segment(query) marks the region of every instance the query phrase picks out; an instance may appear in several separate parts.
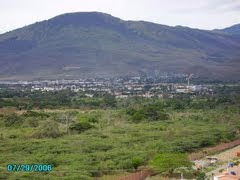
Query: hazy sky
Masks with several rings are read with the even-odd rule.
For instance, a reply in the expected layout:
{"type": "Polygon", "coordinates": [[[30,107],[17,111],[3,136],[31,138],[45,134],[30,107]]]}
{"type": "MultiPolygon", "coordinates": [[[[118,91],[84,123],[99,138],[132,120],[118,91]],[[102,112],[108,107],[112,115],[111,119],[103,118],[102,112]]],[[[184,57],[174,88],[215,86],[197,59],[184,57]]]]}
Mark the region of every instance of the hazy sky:
{"type": "Polygon", "coordinates": [[[119,17],[125,20],[142,20],[155,22],[161,24],[172,25],[170,26],[180,25],[203,29],[211,29],[228,27],[229,26],[240,23],[240,0],[0,0],[0,33],[8,31],[20,27],[31,24],[37,21],[40,21],[54,17],[54,16],[69,12],[92,11],[98,11],[108,13],[114,16],[119,17]]]}

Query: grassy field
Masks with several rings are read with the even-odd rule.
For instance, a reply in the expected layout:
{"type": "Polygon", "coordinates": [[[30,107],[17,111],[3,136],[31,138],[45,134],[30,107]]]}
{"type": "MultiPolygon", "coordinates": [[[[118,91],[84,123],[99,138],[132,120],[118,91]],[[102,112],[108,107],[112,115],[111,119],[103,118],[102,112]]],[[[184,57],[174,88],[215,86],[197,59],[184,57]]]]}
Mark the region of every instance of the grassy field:
{"type": "MultiPolygon", "coordinates": [[[[123,173],[127,171],[133,172],[140,166],[147,166],[149,161],[157,154],[161,152],[191,152],[202,147],[214,145],[220,142],[236,139],[239,135],[240,122],[238,122],[240,115],[237,113],[226,113],[220,109],[218,110],[186,110],[179,112],[171,111],[169,120],[164,121],[132,123],[127,116],[122,111],[116,110],[104,110],[81,113],[77,112],[74,116],[75,121],[81,121],[81,117],[91,116],[97,113],[99,118],[98,123],[94,123],[93,127],[80,133],[72,132],[67,135],[66,125],[57,119],[66,114],[57,112],[58,118],[54,112],[41,112],[49,117],[24,117],[21,123],[9,127],[5,127],[4,120],[4,115],[1,119],[0,128],[1,141],[0,139],[0,149],[1,178],[8,177],[37,178],[39,173],[22,173],[18,172],[7,173],[6,168],[7,164],[35,164],[39,163],[44,164],[53,164],[54,168],[52,172],[48,173],[42,173],[41,177],[52,179],[60,177],[66,177],[66,179],[90,179],[108,174],[123,173]],[[43,127],[57,125],[59,128],[49,136],[56,136],[56,138],[49,138],[47,134],[51,132],[51,127],[46,131],[43,127]]],[[[18,115],[18,117],[24,116],[24,112],[22,115],[18,115]]]]}
{"type": "Polygon", "coordinates": [[[134,172],[143,167],[151,168],[160,173],[164,173],[168,176],[172,174],[175,168],[187,165],[184,159],[186,155],[202,148],[216,145],[222,142],[229,142],[240,138],[240,112],[239,103],[234,97],[234,101],[218,101],[213,105],[213,100],[207,101],[202,99],[178,100],[173,99],[169,100],[157,99],[132,101],[134,100],[124,100],[124,102],[118,102],[115,107],[76,108],[72,109],[70,107],[51,109],[44,109],[34,108],[30,110],[24,109],[6,107],[1,109],[0,116],[0,179],[73,179],[93,179],[107,177],[115,177],[134,172]],[[52,164],[54,169],[50,172],[7,172],[7,164],[39,164],[52,164]],[[159,161],[159,157],[164,157],[168,163],[159,161]],[[175,158],[182,157],[182,159],[175,158]]]}

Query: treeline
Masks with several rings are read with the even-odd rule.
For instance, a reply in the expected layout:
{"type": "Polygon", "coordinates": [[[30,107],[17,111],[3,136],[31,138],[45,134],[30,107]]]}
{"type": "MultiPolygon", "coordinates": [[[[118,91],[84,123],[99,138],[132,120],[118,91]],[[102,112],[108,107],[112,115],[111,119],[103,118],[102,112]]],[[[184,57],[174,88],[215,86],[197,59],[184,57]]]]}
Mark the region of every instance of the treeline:
{"type": "Polygon", "coordinates": [[[116,100],[114,96],[108,95],[107,94],[97,95],[93,98],[87,97],[83,94],[81,93],[77,93],[69,90],[65,90],[52,92],[48,92],[34,91],[35,92],[27,91],[4,90],[3,90],[1,91],[0,92],[0,108],[5,107],[15,107],[21,110],[21,109],[25,109],[30,110],[36,108],[41,109],[45,108],[54,109],[58,109],[63,107],[74,108],[88,107],[91,108],[100,108],[98,107],[104,108],[115,107],[116,105],[116,100]]]}
{"type": "MultiPolygon", "coordinates": [[[[69,90],[65,90],[53,92],[30,91],[10,90],[6,89],[0,91],[0,108],[5,107],[15,107],[19,109],[29,110],[34,109],[50,109],[73,108],[128,108],[135,107],[139,105],[154,104],[158,106],[157,108],[164,109],[182,110],[187,109],[213,109],[219,106],[232,105],[240,104],[240,90],[239,86],[227,87],[229,86],[224,86],[215,89],[216,94],[212,95],[205,95],[194,97],[191,95],[179,95],[173,98],[166,98],[162,99],[156,98],[152,98],[132,97],[125,99],[117,99],[113,96],[108,94],[100,94],[95,93],[93,98],[86,96],[80,92],[77,93],[69,90]]],[[[136,116],[141,114],[144,116],[142,112],[138,110],[139,112],[134,115],[136,116]]]]}

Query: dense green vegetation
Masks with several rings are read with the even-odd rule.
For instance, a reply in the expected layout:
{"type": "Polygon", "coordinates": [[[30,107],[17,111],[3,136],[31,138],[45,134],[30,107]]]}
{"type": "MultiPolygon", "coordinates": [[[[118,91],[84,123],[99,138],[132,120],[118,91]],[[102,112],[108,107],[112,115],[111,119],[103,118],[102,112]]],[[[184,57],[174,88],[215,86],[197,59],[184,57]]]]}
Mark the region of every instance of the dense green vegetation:
{"type": "Polygon", "coordinates": [[[174,170],[182,167],[189,168],[191,168],[192,164],[189,161],[186,155],[187,154],[177,153],[162,153],[158,155],[150,162],[151,165],[159,171],[162,172],[170,173],[170,174],[174,172],[174,170]]]}
{"type": "Polygon", "coordinates": [[[48,179],[92,179],[108,175],[123,174],[127,172],[135,172],[140,166],[153,167],[160,172],[167,171],[170,175],[174,168],[189,167],[189,163],[186,159],[187,154],[208,146],[213,146],[222,142],[227,142],[240,138],[240,95],[225,89],[229,96],[219,95],[192,98],[185,96],[170,99],[132,98],[120,100],[110,96],[100,96],[90,99],[78,93],[64,92],[47,93],[33,92],[21,92],[1,91],[0,100],[2,106],[0,113],[0,179],[12,178],[33,179],[43,178],[48,179]],[[9,173],[6,169],[7,164],[38,164],[48,163],[54,166],[53,171],[48,173],[31,173],[27,172],[9,173]],[[90,101],[100,102],[93,105],[85,102],[90,101]],[[163,162],[163,158],[168,159],[163,162]],[[169,157],[173,161],[168,161],[169,157]]]}
{"type": "Polygon", "coordinates": [[[54,92],[46,92],[36,91],[32,92],[27,90],[23,92],[16,90],[3,89],[1,90],[0,91],[0,108],[3,107],[15,107],[19,109],[19,110],[24,109],[30,110],[35,108],[40,109],[46,108],[51,109],[68,108],[100,108],[115,107],[116,105],[116,100],[114,96],[112,96],[104,94],[95,94],[95,98],[86,97],[83,93],[76,93],[69,90],[65,90],[54,92]]]}

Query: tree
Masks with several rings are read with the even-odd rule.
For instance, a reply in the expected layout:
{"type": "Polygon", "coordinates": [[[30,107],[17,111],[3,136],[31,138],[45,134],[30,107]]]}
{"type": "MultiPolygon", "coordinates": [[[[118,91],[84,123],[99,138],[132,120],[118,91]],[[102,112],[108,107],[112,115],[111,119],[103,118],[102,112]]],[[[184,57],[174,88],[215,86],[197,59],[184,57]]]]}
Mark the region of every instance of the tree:
{"type": "Polygon", "coordinates": [[[73,121],[73,116],[75,116],[71,113],[65,113],[63,116],[64,121],[66,126],[66,133],[69,134],[70,134],[70,125],[73,121]]]}
{"type": "Polygon", "coordinates": [[[105,95],[103,99],[103,104],[108,107],[116,107],[117,102],[115,96],[107,95],[105,95]]]}
{"type": "Polygon", "coordinates": [[[79,112],[72,111],[71,111],[61,114],[58,115],[56,121],[61,123],[65,125],[66,130],[65,132],[66,134],[70,134],[70,127],[73,122],[74,122],[74,118],[77,114],[79,112]]]}

